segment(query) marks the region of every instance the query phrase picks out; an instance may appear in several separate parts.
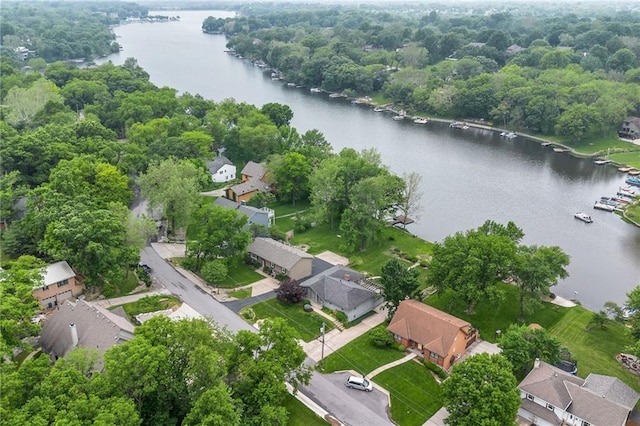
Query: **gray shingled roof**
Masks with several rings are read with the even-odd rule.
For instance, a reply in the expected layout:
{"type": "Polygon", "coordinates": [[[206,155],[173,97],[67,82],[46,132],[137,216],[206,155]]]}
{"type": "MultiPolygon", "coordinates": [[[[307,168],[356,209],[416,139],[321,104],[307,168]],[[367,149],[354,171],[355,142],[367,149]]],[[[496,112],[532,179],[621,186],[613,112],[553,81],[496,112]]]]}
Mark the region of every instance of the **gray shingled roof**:
{"type": "Polygon", "coordinates": [[[133,338],[134,326],[124,318],[116,315],[103,308],[80,299],[75,303],[68,300],[51,315],[44,325],[40,337],[40,343],[46,353],[53,354],[58,357],[65,357],[73,348],[72,338],[69,325],[73,322],[76,326],[78,337],[78,346],[98,350],[101,355],[107,350],[113,346],[133,338]]]}
{"type": "Polygon", "coordinates": [[[208,169],[211,174],[215,174],[216,173],[225,165],[233,165],[233,164],[229,159],[222,155],[218,155],[214,160],[207,161],[206,164],[208,169]]]}
{"type": "Polygon", "coordinates": [[[262,210],[252,206],[243,205],[235,202],[226,198],[221,197],[214,200],[213,204],[226,208],[235,209],[239,211],[248,217],[248,221],[250,222],[254,215],[259,214],[257,213],[268,214],[262,210]]]}
{"type": "Polygon", "coordinates": [[[231,188],[236,195],[241,195],[245,194],[250,193],[257,190],[262,191],[267,185],[259,179],[252,178],[244,182],[236,185],[231,188]]]}
{"type": "Polygon", "coordinates": [[[337,265],[299,284],[303,287],[310,287],[324,301],[340,308],[345,311],[349,311],[372,299],[379,297],[376,293],[361,286],[357,283],[363,279],[363,275],[355,271],[341,265],[337,265]]]}
{"type": "MultiPolygon", "coordinates": [[[[538,366],[533,369],[518,386],[521,390],[547,402],[595,425],[623,424],[632,409],[640,398],[639,394],[615,377],[591,374],[585,380],[567,373],[544,362],[540,361],[538,366]]],[[[523,403],[523,408],[535,414],[528,406],[523,403]]]]}
{"type": "Polygon", "coordinates": [[[529,373],[522,381],[519,386],[520,389],[545,401],[553,405],[562,409],[566,409],[572,401],[571,396],[567,390],[564,382],[574,383],[580,386],[584,383],[583,379],[563,371],[544,362],[540,361],[538,367],[533,369],[529,373]]]}
{"type": "MultiPolygon", "coordinates": [[[[61,261],[47,266],[44,276],[44,285],[49,285],[54,284],[61,281],[75,277],[76,275],[74,271],[66,261],[61,261]]],[[[36,286],[40,288],[40,285],[36,286]]]]}
{"type": "Polygon", "coordinates": [[[584,387],[592,392],[616,403],[628,409],[629,411],[633,409],[640,396],[637,392],[624,383],[619,379],[615,377],[591,373],[586,379],[584,387]]]}
{"type": "Polygon", "coordinates": [[[250,177],[258,179],[262,179],[266,173],[266,169],[263,163],[256,163],[252,161],[249,161],[242,170],[241,173],[242,175],[246,175],[250,177]]]}
{"type": "Polygon", "coordinates": [[[248,252],[256,255],[279,266],[286,268],[287,270],[291,270],[300,260],[306,258],[311,259],[314,257],[296,248],[269,238],[257,237],[248,247],[248,252]]]}
{"type": "Polygon", "coordinates": [[[522,399],[521,404],[522,408],[538,417],[539,418],[545,420],[551,424],[560,425],[561,422],[557,415],[552,411],[534,402],[527,399],[522,399]]]}

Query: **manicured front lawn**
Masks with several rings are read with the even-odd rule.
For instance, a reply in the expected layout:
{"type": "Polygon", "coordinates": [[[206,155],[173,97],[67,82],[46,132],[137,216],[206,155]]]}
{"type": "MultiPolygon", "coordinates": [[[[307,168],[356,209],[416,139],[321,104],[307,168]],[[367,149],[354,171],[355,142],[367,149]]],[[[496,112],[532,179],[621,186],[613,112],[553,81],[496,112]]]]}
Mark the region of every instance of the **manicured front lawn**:
{"type": "MultiPolygon", "coordinates": [[[[395,349],[378,347],[372,344],[367,332],[325,358],[320,367],[321,371],[327,373],[345,370],[352,370],[360,374],[367,374],[381,366],[399,359],[403,357],[404,353],[395,349]]],[[[377,327],[386,327],[386,324],[382,324],[377,327]]]]}
{"type": "Polygon", "coordinates": [[[251,288],[245,288],[247,289],[242,289],[230,292],[227,293],[228,296],[238,299],[244,299],[250,297],[251,297],[251,292],[252,292],[251,288]]]}
{"type": "Polygon", "coordinates": [[[148,296],[140,299],[134,302],[122,305],[125,312],[130,318],[141,313],[146,313],[169,309],[182,303],[179,298],[169,295],[155,295],[153,296],[148,296]]]}
{"type": "Polygon", "coordinates": [[[218,287],[225,288],[234,288],[250,284],[265,278],[255,271],[251,266],[242,263],[238,265],[230,268],[229,267],[226,279],[216,284],[218,287]]]}
{"type": "Polygon", "coordinates": [[[640,169],[640,147],[637,150],[630,152],[610,154],[607,158],[619,164],[624,164],[640,169]]]}
{"type": "Polygon", "coordinates": [[[435,380],[432,375],[422,364],[415,361],[410,361],[384,371],[371,379],[384,388],[391,394],[391,418],[400,426],[418,426],[422,424],[442,407],[441,393],[440,386],[435,380]]]}
{"type": "Polygon", "coordinates": [[[287,426],[325,426],[330,424],[318,416],[292,395],[288,394],[284,401],[283,406],[287,409],[289,416],[287,423],[287,426]]]}
{"type": "MultiPolygon", "coordinates": [[[[294,328],[297,333],[296,337],[308,342],[320,336],[320,330],[324,322],[325,325],[325,333],[334,328],[334,325],[323,317],[313,312],[304,312],[302,304],[287,304],[279,302],[277,299],[270,299],[265,301],[255,304],[245,309],[251,309],[256,316],[249,321],[254,322],[260,319],[279,317],[286,319],[290,326],[294,328]]],[[[246,316],[241,313],[242,317],[246,319],[246,316]]]]}

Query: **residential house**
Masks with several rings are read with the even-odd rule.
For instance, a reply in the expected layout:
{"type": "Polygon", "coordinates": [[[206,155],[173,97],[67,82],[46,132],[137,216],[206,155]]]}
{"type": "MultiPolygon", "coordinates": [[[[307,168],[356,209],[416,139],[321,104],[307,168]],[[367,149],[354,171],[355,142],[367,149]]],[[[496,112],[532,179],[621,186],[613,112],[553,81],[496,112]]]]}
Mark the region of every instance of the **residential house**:
{"type": "Polygon", "coordinates": [[[237,203],[231,200],[224,198],[217,198],[212,204],[227,208],[237,210],[248,218],[246,227],[248,228],[253,224],[269,227],[275,222],[275,210],[266,207],[260,208],[249,206],[243,203],[237,203]]]}
{"type": "Polygon", "coordinates": [[[215,159],[211,161],[207,161],[207,167],[211,175],[213,182],[217,183],[228,182],[232,180],[236,179],[236,167],[228,158],[223,155],[218,155],[215,159]]]}
{"type": "Polygon", "coordinates": [[[270,268],[274,274],[281,274],[297,280],[310,276],[312,272],[313,256],[301,250],[287,244],[268,238],[258,237],[248,246],[248,250],[250,258],[261,263],[265,267],[270,268]]]}
{"type": "Polygon", "coordinates": [[[418,350],[424,358],[447,370],[458,360],[462,357],[466,350],[478,337],[478,331],[472,327],[470,323],[432,307],[415,300],[404,300],[400,304],[387,329],[393,333],[395,340],[410,349],[418,350]]]}
{"type": "Polygon", "coordinates": [[[509,57],[513,56],[518,53],[526,50],[525,48],[520,46],[516,44],[513,44],[508,47],[505,51],[506,56],[509,57]]]}
{"type": "Polygon", "coordinates": [[[123,343],[133,338],[134,326],[124,318],[99,306],[83,300],[78,300],[74,303],[68,300],[58,306],[57,310],[46,320],[40,335],[40,343],[44,352],[50,355],[53,360],[64,357],[76,347],[80,347],[97,350],[100,355],[115,345],[123,343]]]}
{"type": "Polygon", "coordinates": [[[348,322],[352,321],[373,310],[384,301],[377,286],[367,281],[363,275],[342,265],[336,265],[304,281],[299,285],[307,289],[307,298],[312,302],[321,304],[328,309],[340,311],[347,315],[348,322]]]}
{"type": "Polygon", "coordinates": [[[536,359],[533,370],[522,380],[518,387],[521,393],[522,403],[518,415],[538,426],[566,425],[577,426],[625,426],[630,414],[639,399],[640,395],[617,378],[591,373],[585,380],[536,359]]]}
{"type": "Polygon", "coordinates": [[[619,137],[633,140],[640,139],[640,117],[629,116],[624,121],[620,131],[618,133],[619,137]]]}
{"type": "Polygon", "coordinates": [[[33,295],[40,303],[44,309],[49,309],[62,304],[65,300],[80,295],[84,290],[84,285],[77,279],[74,271],[66,261],[61,261],[47,266],[44,276],[43,284],[33,288],[33,295]]]}
{"type": "Polygon", "coordinates": [[[261,191],[266,191],[270,189],[270,185],[266,182],[265,177],[267,171],[264,164],[251,161],[249,161],[241,171],[241,178],[242,182],[225,190],[225,197],[231,200],[239,203],[247,201],[257,193],[261,191]]]}

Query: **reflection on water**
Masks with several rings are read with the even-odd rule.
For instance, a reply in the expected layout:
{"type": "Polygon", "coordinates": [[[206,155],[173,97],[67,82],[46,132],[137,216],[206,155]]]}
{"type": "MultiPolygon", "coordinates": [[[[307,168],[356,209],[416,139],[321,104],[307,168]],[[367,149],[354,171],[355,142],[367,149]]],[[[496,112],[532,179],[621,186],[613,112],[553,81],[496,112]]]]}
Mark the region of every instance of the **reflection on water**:
{"type": "Polygon", "coordinates": [[[498,133],[482,129],[454,130],[445,123],[431,122],[419,126],[409,120],[393,121],[390,114],[374,112],[371,107],[355,105],[344,99],[329,99],[327,95],[310,93],[308,89],[291,88],[280,82],[272,82],[269,75],[251,64],[224,53],[226,39],[222,36],[201,34],[200,27],[203,19],[213,12],[180,12],[181,21],[161,24],[133,24],[115,28],[124,51],[108,59],[121,64],[126,57],[134,56],[158,86],[168,86],[218,101],[230,98],[260,106],[268,102],[277,102],[289,105],[295,114],[292,123],[301,133],[310,129],[319,129],[337,151],[345,147],[360,149],[374,147],[380,152],[384,162],[394,173],[417,171],[423,175],[424,209],[418,222],[408,227],[410,231],[428,240],[439,241],[456,232],[476,228],[489,219],[504,223],[511,220],[524,230],[526,244],[558,245],[571,256],[570,276],[553,291],[571,299],[578,291],[578,297],[585,306],[599,309],[607,299],[623,303],[627,292],[640,282],[640,230],[625,223],[615,214],[592,210],[593,202],[603,196],[611,196],[624,182],[624,176],[612,167],[594,165],[593,160],[576,158],[522,137],[511,139],[501,138],[498,133]],[[574,213],[581,210],[589,211],[595,222],[589,226],[573,218],[574,213]]]}

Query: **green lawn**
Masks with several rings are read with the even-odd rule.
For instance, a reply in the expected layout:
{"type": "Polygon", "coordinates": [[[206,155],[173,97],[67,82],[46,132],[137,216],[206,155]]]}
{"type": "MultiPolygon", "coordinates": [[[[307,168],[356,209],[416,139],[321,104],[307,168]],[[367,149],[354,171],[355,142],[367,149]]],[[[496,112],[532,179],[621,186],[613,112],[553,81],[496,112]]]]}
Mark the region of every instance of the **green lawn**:
{"type": "MultiPolygon", "coordinates": [[[[346,370],[352,370],[360,374],[367,374],[381,366],[399,359],[403,357],[405,353],[389,348],[380,348],[372,344],[368,335],[366,333],[351,342],[325,358],[320,367],[320,370],[325,373],[346,370]]],[[[382,324],[377,327],[386,327],[386,324],[382,324]]]]}
{"type": "Polygon", "coordinates": [[[559,321],[549,328],[550,333],[559,339],[563,345],[569,348],[574,356],[578,361],[578,375],[584,378],[590,373],[604,374],[614,376],[619,378],[637,391],[640,391],[640,380],[625,369],[615,360],[615,355],[624,351],[624,347],[633,343],[629,329],[623,325],[612,321],[608,321],[606,330],[593,328],[587,331],[586,327],[594,314],[590,311],[581,307],[569,308],[567,314],[559,321]]]}
{"type": "Polygon", "coordinates": [[[613,153],[608,156],[609,159],[615,162],[620,164],[624,164],[640,169],[640,146],[635,151],[622,153],[613,153]]]}
{"type": "Polygon", "coordinates": [[[121,305],[129,318],[142,313],[148,313],[168,309],[181,304],[180,299],[174,296],[166,295],[156,295],[152,296],[148,296],[131,303],[121,305]]]}
{"type": "Polygon", "coordinates": [[[310,202],[307,200],[298,200],[294,206],[290,201],[284,202],[283,201],[269,204],[268,207],[274,210],[276,214],[276,220],[280,217],[296,213],[296,212],[308,210],[310,206],[310,202]]]}
{"type": "Polygon", "coordinates": [[[640,202],[636,201],[633,205],[629,206],[625,209],[625,214],[628,218],[636,223],[640,224],[640,202]]]}
{"type": "Polygon", "coordinates": [[[228,274],[226,279],[216,284],[218,287],[225,288],[234,288],[250,284],[265,278],[255,271],[251,266],[242,263],[228,269],[228,274]]]}
{"type": "MultiPolygon", "coordinates": [[[[251,322],[261,319],[276,317],[282,317],[298,332],[296,337],[308,342],[320,336],[320,330],[323,323],[325,324],[325,333],[334,328],[333,324],[323,317],[313,312],[305,312],[302,307],[302,304],[287,304],[279,302],[277,299],[271,299],[252,305],[244,310],[250,309],[255,315],[251,322]]],[[[241,313],[242,317],[246,319],[246,316],[241,313]]]]}
{"type": "Polygon", "coordinates": [[[228,292],[227,295],[234,298],[239,299],[244,299],[250,297],[252,292],[251,288],[245,288],[247,289],[242,289],[234,291],[228,292]]]}
{"type": "Polygon", "coordinates": [[[325,426],[330,424],[318,416],[292,395],[288,394],[284,401],[283,406],[287,409],[289,416],[287,426],[325,426]]]}
{"type": "MultiPolygon", "coordinates": [[[[590,372],[618,377],[640,392],[640,380],[622,367],[614,358],[616,354],[622,352],[627,345],[634,344],[628,328],[621,324],[608,320],[606,330],[594,329],[587,331],[586,328],[594,313],[582,307],[565,308],[549,303],[545,303],[533,314],[525,316],[525,324],[538,323],[559,339],[563,346],[567,346],[578,361],[579,376],[585,378],[590,372]]],[[[496,330],[506,330],[509,324],[517,322],[518,314],[517,292],[514,286],[499,284],[504,287],[508,295],[503,302],[477,304],[475,315],[467,315],[464,311],[464,307],[453,305],[450,292],[440,296],[434,295],[427,299],[427,303],[468,321],[480,330],[481,339],[496,342],[496,330]]]]}
{"type": "Polygon", "coordinates": [[[391,416],[395,423],[401,426],[417,426],[421,425],[441,408],[443,404],[440,394],[440,386],[423,364],[415,361],[409,361],[379,374],[371,379],[376,383],[385,388],[391,394],[391,416]]]}

